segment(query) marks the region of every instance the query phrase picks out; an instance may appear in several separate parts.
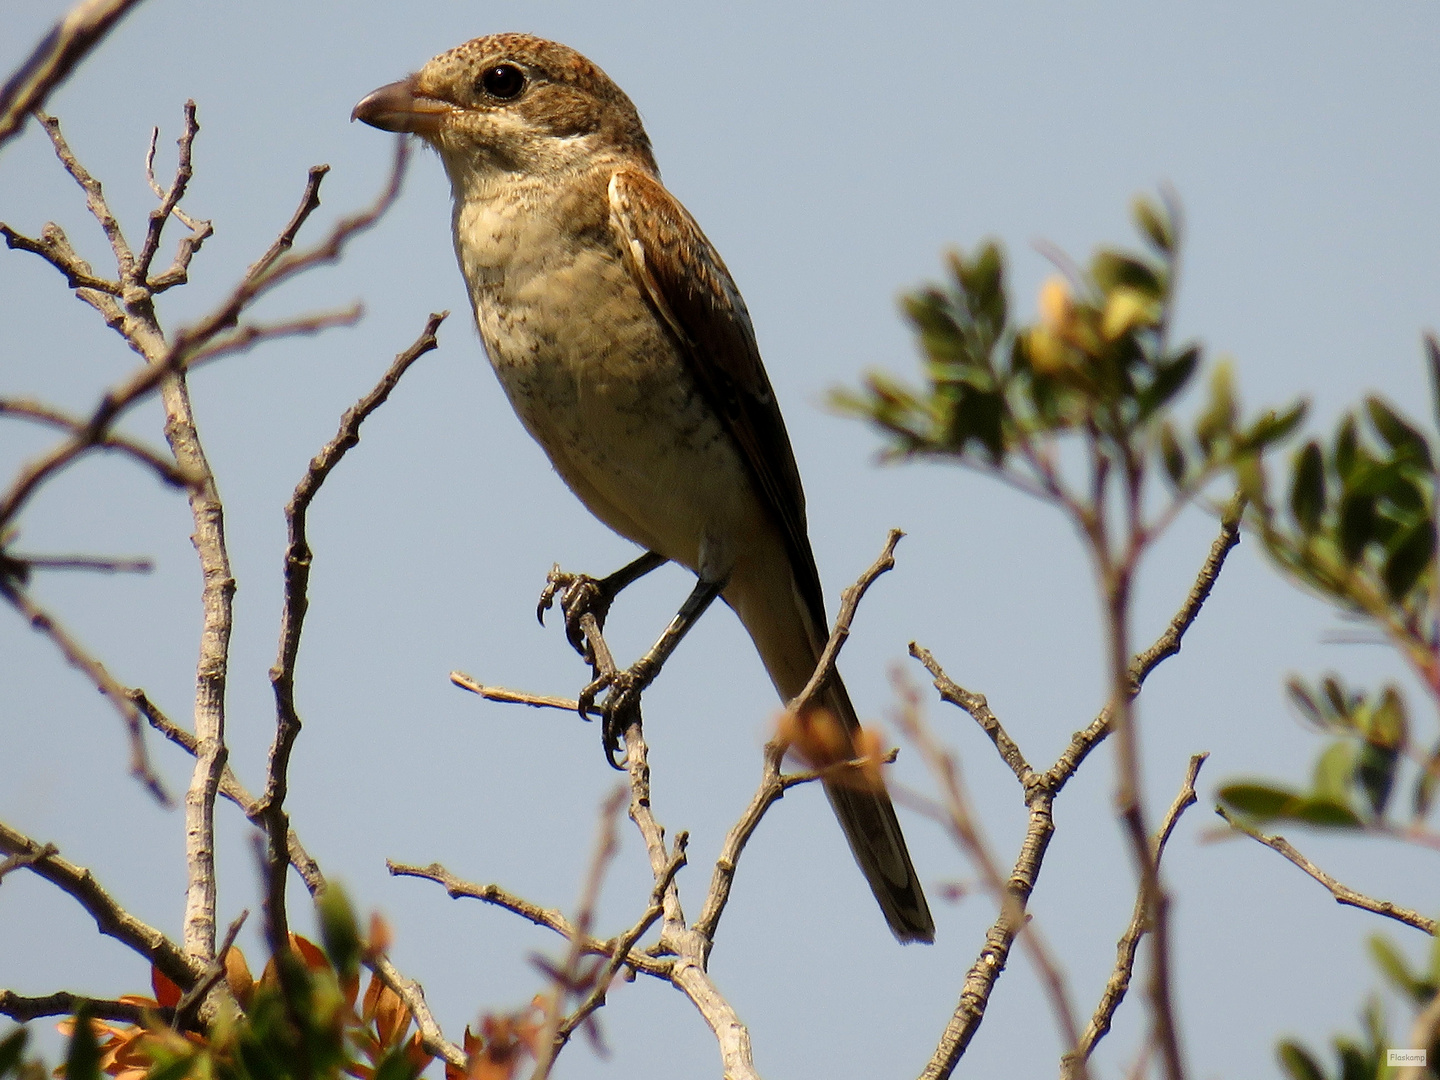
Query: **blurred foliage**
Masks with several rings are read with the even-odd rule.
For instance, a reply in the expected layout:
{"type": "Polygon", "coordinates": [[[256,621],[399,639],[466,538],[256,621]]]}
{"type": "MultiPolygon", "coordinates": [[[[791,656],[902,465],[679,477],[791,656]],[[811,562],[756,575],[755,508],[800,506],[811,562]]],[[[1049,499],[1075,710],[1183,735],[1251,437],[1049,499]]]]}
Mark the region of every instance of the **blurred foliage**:
{"type": "Polygon", "coordinates": [[[1314,1055],[1298,1042],[1283,1039],[1277,1046],[1277,1057],[1286,1076],[1292,1080],[1361,1080],[1386,1080],[1394,1075],[1394,1070],[1386,1065],[1386,1050],[1394,1045],[1389,1036],[1383,1009],[1377,1000],[1371,999],[1362,1014],[1363,1034],[1359,1040],[1343,1035],[1336,1036],[1333,1040],[1337,1062],[1337,1069],[1332,1073],[1326,1071],[1314,1055]]]}
{"type": "MultiPolygon", "coordinates": [[[[1204,398],[1190,420],[1176,416],[1176,401],[1200,377],[1202,346],[1169,342],[1179,248],[1178,214],[1172,201],[1140,197],[1132,208],[1144,250],[1101,248],[1084,269],[1056,256],[1062,272],[1042,285],[1035,322],[1016,322],[1006,288],[1003,250],[993,241],[949,256],[949,280],[903,297],[923,360],[921,386],[872,371],[858,391],[836,391],[833,404],[881,429],[889,458],[936,457],[969,465],[1064,507],[1086,535],[1112,598],[1120,597],[1143,549],[1180,509],[1227,475],[1241,496],[1247,524],[1283,575],[1331,602],[1369,634],[1391,644],[1440,707],[1440,578],[1436,569],[1437,444],[1417,423],[1377,395],[1341,418],[1330,441],[1311,438],[1293,452],[1279,481],[1273,459],[1305,418],[1303,402],[1243,420],[1229,363],[1213,364],[1204,398]],[[1145,482],[1158,473],[1169,499],[1162,503],[1145,482]]],[[[1440,781],[1440,739],[1421,738],[1399,685],[1360,692],[1330,673],[1317,682],[1291,678],[1289,696],[1308,723],[1328,737],[1306,790],[1267,780],[1227,783],[1220,799],[1246,823],[1281,821],[1438,841],[1423,825],[1440,781]],[[1391,823],[1401,801],[1409,821],[1391,823]]],[[[1284,1041],[1277,1052],[1291,1080],[1357,1080],[1387,1076],[1385,1019],[1377,1001],[1364,1011],[1362,1037],[1334,1039],[1338,1071],[1329,1074],[1302,1045],[1284,1041]]],[[[1423,1009],[1440,991],[1440,951],[1425,974],[1414,974],[1396,949],[1378,937],[1370,945],[1377,965],[1405,1000],[1423,1009]]],[[[1430,336],[1427,345],[1440,417],[1440,343],[1430,336]]]]}
{"type": "MultiPolygon", "coordinates": [[[[343,1075],[362,1080],[414,1080],[433,1060],[400,997],[372,972],[361,995],[362,967],[386,949],[390,934],[383,920],[372,917],[367,941],[342,890],[332,884],[316,903],[324,947],[292,933],[289,950],[272,957],[257,980],[240,950],[231,946],[223,956],[223,981],[229,995],[206,1030],[177,1030],[171,1023],[184,996],[180,987],[152,968],[152,996],[127,995],[119,1000],[142,1009],[142,1023],[132,1024],[94,1019],[84,1008],[58,1025],[70,1038],[66,1062],[54,1075],[72,1080],[339,1080],[343,1075]]],[[[533,1006],[516,1017],[484,1017],[480,1036],[466,1030],[465,1049],[473,1064],[468,1072],[446,1067],[450,1080],[508,1080],[532,1051],[541,1028],[533,1006]]],[[[46,1080],[44,1065],[24,1056],[28,1033],[22,1026],[0,1039],[0,1080],[46,1080]]]]}
{"type": "Polygon", "coordinates": [[[1178,213],[1172,204],[1139,197],[1132,210],[1146,250],[1099,249],[1086,269],[1064,263],[1066,274],[1050,278],[1041,289],[1035,323],[1016,323],[1006,290],[1003,251],[995,242],[983,243],[971,257],[956,249],[948,258],[950,281],[907,295],[902,302],[923,356],[924,385],[916,388],[879,371],[868,374],[860,391],[836,390],[831,401],[842,410],[869,420],[889,438],[888,457],[929,456],[958,460],[997,474],[1071,510],[1093,534],[1109,526],[1107,503],[1117,485],[1131,516],[1133,547],[1141,546],[1159,530],[1142,526],[1145,479],[1157,473],[1167,481],[1178,505],[1198,495],[1213,478],[1241,465],[1295,429],[1304,415],[1303,403],[1242,422],[1228,364],[1214,367],[1206,403],[1192,423],[1182,426],[1173,415],[1173,402],[1194,382],[1201,366],[1202,348],[1194,342],[1172,347],[1169,339],[1178,256],[1178,213]],[[1067,483],[1059,446],[1065,439],[1079,439],[1086,448],[1088,474],[1082,484],[1067,483]]]}
{"type": "MultiPolygon", "coordinates": [[[[1250,502],[1249,521],[1283,575],[1332,603],[1365,632],[1393,646],[1431,697],[1431,717],[1440,703],[1440,624],[1437,620],[1436,524],[1435,520],[1436,454],[1432,439],[1416,423],[1379,397],[1369,396],[1362,407],[1342,416],[1330,441],[1310,439],[1291,455],[1288,472],[1278,483],[1271,480],[1272,467],[1261,453],[1236,472],[1250,502]]],[[[1221,789],[1221,801],[1254,822],[1284,820],[1327,827],[1393,829],[1387,817],[1407,760],[1415,763],[1404,828],[1413,833],[1423,830],[1440,778],[1440,731],[1426,739],[1417,735],[1402,689],[1393,683],[1369,693],[1350,689],[1333,673],[1314,684],[1295,677],[1289,682],[1289,697],[1309,724],[1331,737],[1315,765],[1310,791],[1268,782],[1235,783],[1221,789]]],[[[1431,365],[1440,388],[1440,348],[1432,336],[1427,342],[1431,365]]]]}

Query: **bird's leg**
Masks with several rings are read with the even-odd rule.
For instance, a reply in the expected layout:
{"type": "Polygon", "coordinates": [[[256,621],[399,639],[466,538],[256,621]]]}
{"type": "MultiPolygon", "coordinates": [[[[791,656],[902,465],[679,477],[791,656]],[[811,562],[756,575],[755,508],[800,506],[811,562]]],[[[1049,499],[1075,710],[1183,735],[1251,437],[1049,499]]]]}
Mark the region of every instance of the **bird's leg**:
{"type": "Polygon", "coordinates": [[[638,716],[640,694],[649,684],[689,630],[724,588],[725,582],[710,582],[700,579],[675,616],[656,642],[645,654],[627,669],[619,671],[607,655],[605,664],[596,663],[596,678],[579,694],[579,712],[586,717],[599,691],[609,688],[609,692],[601,705],[602,719],[602,744],[613,767],[623,768],[616,758],[623,733],[638,716]]]}
{"type": "Polygon", "coordinates": [[[561,570],[558,564],[550,571],[537,606],[537,617],[543,626],[545,612],[550,609],[558,595],[564,616],[567,639],[583,658],[593,663],[593,653],[588,649],[580,623],[582,616],[588,613],[595,616],[598,627],[603,628],[610,606],[621,591],[640,578],[666,562],[667,558],[654,552],[647,552],[602,580],[583,574],[573,574],[561,570]]]}

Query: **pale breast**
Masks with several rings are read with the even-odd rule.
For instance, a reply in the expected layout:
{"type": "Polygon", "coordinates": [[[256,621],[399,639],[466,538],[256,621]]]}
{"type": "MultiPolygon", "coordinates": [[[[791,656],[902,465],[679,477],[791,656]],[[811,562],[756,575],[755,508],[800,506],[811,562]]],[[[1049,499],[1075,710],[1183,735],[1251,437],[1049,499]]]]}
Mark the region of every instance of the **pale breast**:
{"type": "Polygon", "coordinates": [[[601,521],[634,541],[715,578],[726,575],[749,535],[763,526],[763,513],[737,449],[701,393],[675,343],[635,283],[605,217],[595,224],[587,209],[521,191],[510,198],[466,201],[455,214],[456,249],[470,289],[478,327],[492,365],[522,423],[544,448],[563,479],[601,521]]]}

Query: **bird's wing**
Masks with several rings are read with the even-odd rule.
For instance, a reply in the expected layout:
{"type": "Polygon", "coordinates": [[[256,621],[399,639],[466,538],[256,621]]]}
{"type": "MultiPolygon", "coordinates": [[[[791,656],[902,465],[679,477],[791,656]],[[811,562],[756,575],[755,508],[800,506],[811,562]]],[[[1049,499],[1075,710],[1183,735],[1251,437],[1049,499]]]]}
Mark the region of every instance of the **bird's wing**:
{"type": "Polygon", "coordinates": [[[822,589],[808,538],[801,481],[783,419],[759,354],[750,317],[738,290],[719,255],[684,207],[652,176],[638,169],[620,168],[612,176],[608,188],[611,217],[641,288],[677,339],[699,385],[741,451],[760,492],[785,538],[797,583],[820,636],[827,633],[822,589]]]}

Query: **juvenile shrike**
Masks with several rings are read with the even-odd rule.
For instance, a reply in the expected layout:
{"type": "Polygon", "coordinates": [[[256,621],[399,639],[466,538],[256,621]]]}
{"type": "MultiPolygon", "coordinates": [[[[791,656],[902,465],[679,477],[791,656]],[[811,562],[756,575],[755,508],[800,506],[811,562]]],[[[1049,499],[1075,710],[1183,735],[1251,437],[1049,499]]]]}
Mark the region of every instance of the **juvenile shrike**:
{"type": "MultiPolygon", "coordinates": [[[[380,88],[358,104],[352,116],[383,130],[418,134],[438,151],[452,184],[454,245],[487,355],[515,411],[570,488],[604,524],[655,554],[697,573],[702,603],[719,593],[746,627],[778,692],[787,702],[806,686],[829,634],[822,590],[808,538],[801,480],[744,302],[719,255],[684,208],[662,185],[647,135],[633,103],[597,66],[566,46],[525,35],[504,34],[475,39],[435,58],[407,79],[380,88]]],[[[902,941],[933,941],[933,921],[888,795],[880,788],[827,780],[826,793],[893,933],[902,941]]],[[[830,678],[820,701],[852,733],[859,724],[839,674],[830,678]]]]}

